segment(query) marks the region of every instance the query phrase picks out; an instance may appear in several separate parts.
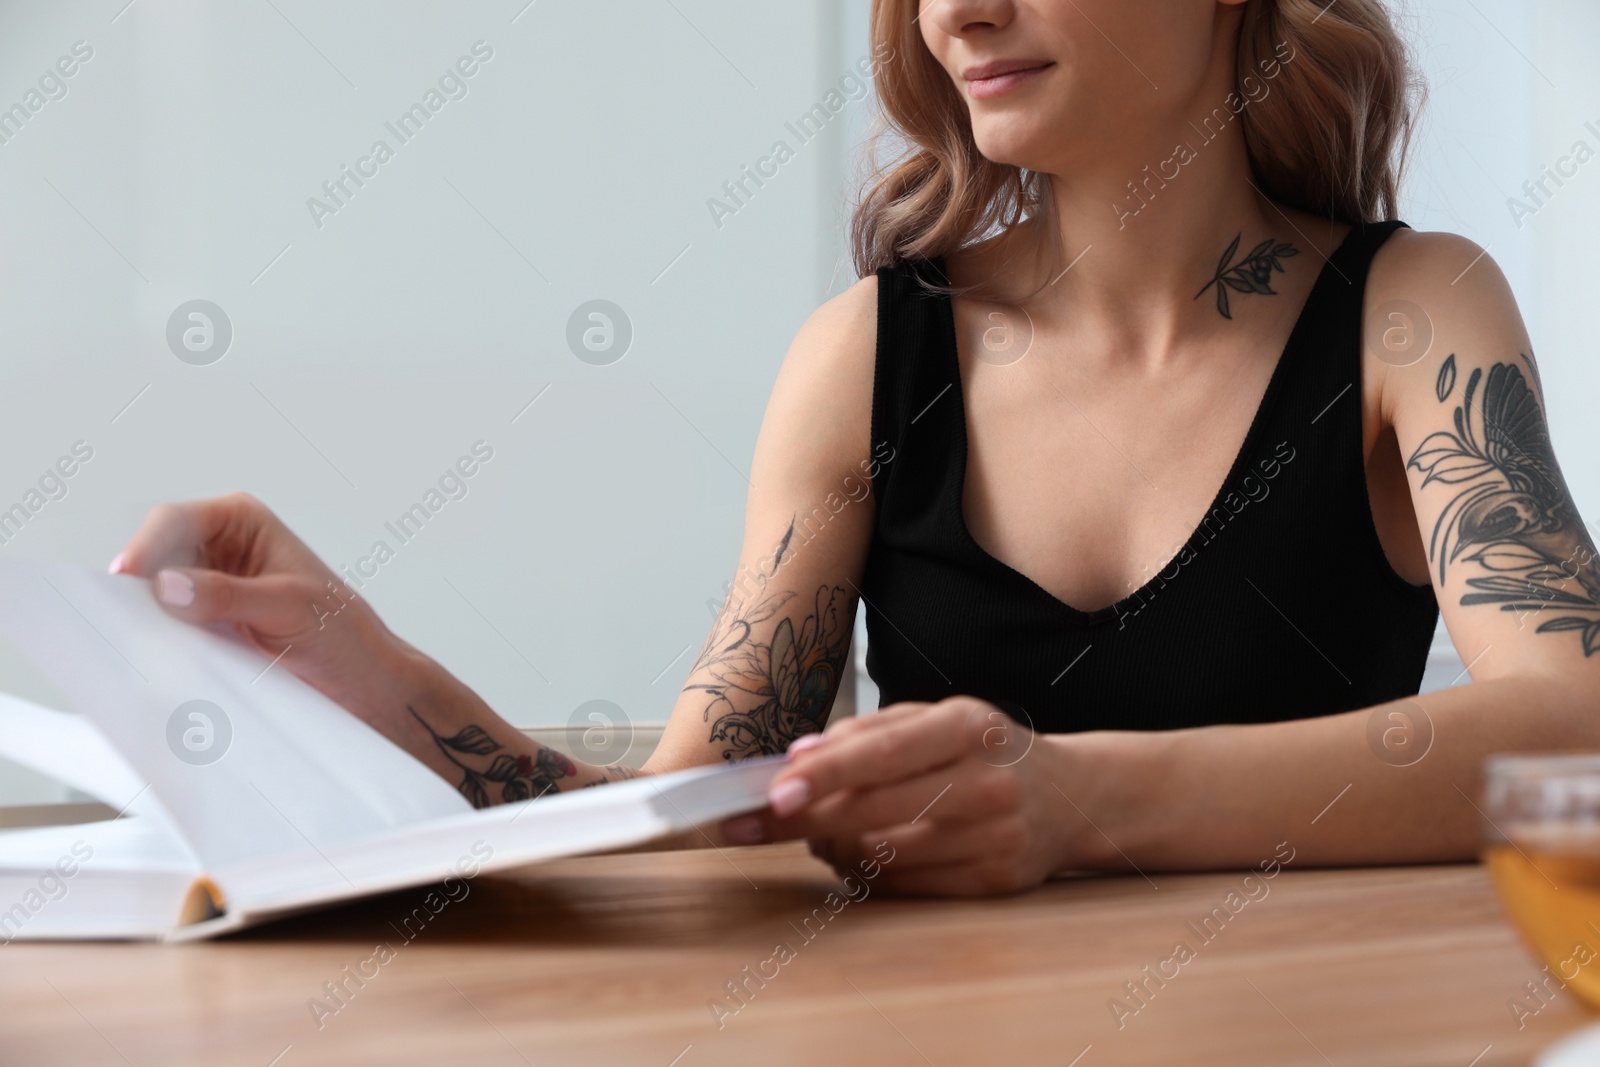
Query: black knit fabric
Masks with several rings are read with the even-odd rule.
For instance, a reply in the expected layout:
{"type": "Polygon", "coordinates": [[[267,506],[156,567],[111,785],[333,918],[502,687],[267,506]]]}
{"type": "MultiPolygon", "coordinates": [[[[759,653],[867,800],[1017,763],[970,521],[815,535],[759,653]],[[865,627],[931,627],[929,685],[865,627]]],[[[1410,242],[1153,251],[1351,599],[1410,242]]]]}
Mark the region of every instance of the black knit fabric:
{"type": "Polygon", "coordinates": [[[1322,269],[1287,342],[1244,442],[1205,519],[1166,568],[1119,603],[1091,613],[1072,608],[978,546],[963,520],[962,495],[967,450],[966,421],[950,300],[919,285],[918,275],[945,282],[942,259],[914,261],[881,270],[872,441],[892,443],[895,457],[874,476],[877,519],[862,586],[869,638],[867,666],[885,704],[965,694],[990,700],[1042,731],[1145,730],[1304,718],[1354,709],[1417,692],[1438,609],[1431,587],[1410,585],[1389,567],[1373,524],[1364,469],[1360,375],[1362,303],[1369,263],[1378,248],[1403,222],[1354,228],[1322,269]]]}

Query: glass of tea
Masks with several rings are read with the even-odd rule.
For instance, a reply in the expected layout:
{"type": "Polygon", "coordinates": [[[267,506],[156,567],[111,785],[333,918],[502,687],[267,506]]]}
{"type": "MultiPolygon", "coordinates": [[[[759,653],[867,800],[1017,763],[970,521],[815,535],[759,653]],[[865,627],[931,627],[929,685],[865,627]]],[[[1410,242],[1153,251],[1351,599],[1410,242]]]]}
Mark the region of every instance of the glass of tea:
{"type": "Polygon", "coordinates": [[[1553,975],[1592,1009],[1600,1010],[1600,754],[1580,755],[1498,755],[1485,760],[1484,814],[1486,819],[1484,860],[1510,917],[1553,975]]]}

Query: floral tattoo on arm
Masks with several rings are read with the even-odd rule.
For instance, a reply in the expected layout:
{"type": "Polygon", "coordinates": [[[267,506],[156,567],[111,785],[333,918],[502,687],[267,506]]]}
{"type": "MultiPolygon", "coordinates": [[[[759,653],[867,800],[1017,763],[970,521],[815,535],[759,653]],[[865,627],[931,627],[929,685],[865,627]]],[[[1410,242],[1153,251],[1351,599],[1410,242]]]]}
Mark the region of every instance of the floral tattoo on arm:
{"type": "Polygon", "coordinates": [[[406,708],[428,732],[443,755],[462,772],[463,776],[457,788],[476,808],[485,808],[494,803],[488,790],[498,785],[501,801],[512,802],[541,797],[556,788],[557,780],[574,776],[578,769],[569,758],[554,749],[540,747],[533,756],[522,754],[514,755],[501,751],[504,747],[478,725],[468,725],[450,737],[440,736],[411,705],[406,708]],[[461,757],[480,757],[470,763],[461,757]],[[491,757],[486,766],[482,757],[491,757]]]}
{"type": "MultiPolygon", "coordinates": [[[[1458,487],[1437,520],[1427,549],[1442,584],[1450,565],[1468,562],[1489,573],[1469,577],[1461,605],[1498,604],[1503,612],[1554,614],[1536,632],[1576,632],[1586,657],[1600,651],[1600,572],[1595,549],[1560,472],[1539,398],[1516,362],[1496,362],[1486,374],[1480,367],[1472,370],[1453,413],[1454,431],[1438,431],[1428,436],[1406,462],[1424,475],[1422,487],[1437,483],[1458,487]]],[[[1436,397],[1447,404],[1455,394],[1458,373],[1454,353],[1443,362],[1436,381],[1436,397]]],[[[1538,388],[1538,375],[1530,356],[1518,353],[1538,388]]]]}
{"type": "Polygon", "coordinates": [[[693,680],[684,689],[702,691],[710,698],[702,717],[710,724],[710,742],[722,745],[722,757],[729,761],[782,753],[797,737],[823,730],[848,653],[854,599],[840,586],[819,585],[811,604],[795,615],[780,614],[797,598],[791,590],[767,594],[764,587],[782,563],[795,530],[792,523],[759,581],[762,592],[747,598],[732,590],[688,676],[693,680]]]}

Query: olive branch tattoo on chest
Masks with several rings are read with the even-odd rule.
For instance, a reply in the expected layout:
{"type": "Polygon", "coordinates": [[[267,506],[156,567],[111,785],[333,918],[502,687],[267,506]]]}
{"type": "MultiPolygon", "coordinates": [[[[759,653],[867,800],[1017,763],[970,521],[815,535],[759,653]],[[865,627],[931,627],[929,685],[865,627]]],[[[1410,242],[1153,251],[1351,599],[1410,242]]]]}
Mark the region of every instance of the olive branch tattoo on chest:
{"type": "Polygon", "coordinates": [[[514,755],[501,751],[504,747],[478,725],[468,725],[450,737],[440,736],[411,705],[406,708],[428,732],[443,755],[464,773],[457,789],[477,808],[485,808],[493,804],[489,792],[491,786],[499,786],[501,801],[512,802],[541,797],[556,788],[556,781],[576,775],[576,766],[569,758],[556,750],[541,746],[533,756],[522,754],[514,755]],[[469,756],[481,758],[470,763],[462,759],[469,756]],[[485,764],[482,757],[494,756],[485,764]]]}
{"type": "Polygon", "coordinates": [[[1242,234],[1237,234],[1222,255],[1212,279],[1194,296],[1196,300],[1215,285],[1217,309],[1223,317],[1232,320],[1228,290],[1232,289],[1242,293],[1258,293],[1268,295],[1277,295],[1270,285],[1273,272],[1285,272],[1280,260],[1298,255],[1298,250],[1288,243],[1278,243],[1271,237],[1257,244],[1236,263],[1229,263],[1240,244],[1242,234]]]}
{"type": "MultiPolygon", "coordinates": [[[[841,587],[822,584],[807,609],[793,616],[780,614],[798,598],[793,591],[763,592],[745,599],[731,592],[692,668],[684,691],[699,690],[711,698],[702,716],[710,725],[710,743],[723,745],[722,759],[731,761],[782,753],[797,737],[824,729],[848,652],[854,599],[841,587]]],[[[793,534],[793,523],[774,553],[767,577],[775,574],[793,534]]]]}
{"type": "MultiPolygon", "coordinates": [[[[1436,483],[1458,487],[1436,521],[1428,547],[1430,561],[1437,565],[1441,587],[1449,566],[1468,562],[1489,573],[1468,578],[1461,605],[1498,604],[1503,612],[1551,612],[1555,616],[1539,625],[1536,632],[1572,632],[1578,634],[1585,657],[1600,651],[1600,580],[1595,549],[1560,473],[1539,399],[1517,363],[1497,361],[1486,374],[1480,367],[1472,370],[1453,412],[1453,430],[1430,433],[1406,463],[1424,475],[1422,487],[1436,483]]],[[[1435,385],[1437,400],[1447,404],[1455,394],[1457,368],[1454,353],[1442,364],[1435,385]]],[[[1529,355],[1519,354],[1538,386],[1537,372],[1529,355]]]]}

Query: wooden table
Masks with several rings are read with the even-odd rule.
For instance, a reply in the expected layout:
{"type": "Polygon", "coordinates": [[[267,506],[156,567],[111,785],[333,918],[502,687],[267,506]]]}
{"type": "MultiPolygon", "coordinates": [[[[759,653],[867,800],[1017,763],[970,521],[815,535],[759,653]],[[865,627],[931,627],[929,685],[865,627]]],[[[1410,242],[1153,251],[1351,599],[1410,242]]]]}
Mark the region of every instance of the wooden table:
{"type": "Polygon", "coordinates": [[[1479,866],[1314,871],[1286,869],[1203,942],[1195,928],[1242,885],[1242,874],[1067,879],[1015,898],[969,902],[868,898],[826,908],[839,882],[799,846],[622,854],[561,861],[509,878],[478,878],[467,896],[400,930],[424,891],[399,893],[204,945],[14,944],[0,949],[0,1064],[302,1066],[316,1064],[617,1064],[686,1067],[720,1064],[968,1065],[1009,1064],[1450,1065],[1519,1064],[1590,1017],[1564,992],[1519,1030],[1507,1003],[1542,969],[1514,937],[1479,866]],[[1117,1025],[1109,1001],[1136,1006],[1123,987],[1167,959],[1181,939],[1194,955],[1117,1025]],[[748,981],[742,1007],[726,989],[747,967],[773,977],[748,981]],[[336,1002],[323,986],[343,979],[348,992],[336,1002]]]}

